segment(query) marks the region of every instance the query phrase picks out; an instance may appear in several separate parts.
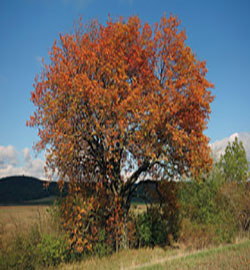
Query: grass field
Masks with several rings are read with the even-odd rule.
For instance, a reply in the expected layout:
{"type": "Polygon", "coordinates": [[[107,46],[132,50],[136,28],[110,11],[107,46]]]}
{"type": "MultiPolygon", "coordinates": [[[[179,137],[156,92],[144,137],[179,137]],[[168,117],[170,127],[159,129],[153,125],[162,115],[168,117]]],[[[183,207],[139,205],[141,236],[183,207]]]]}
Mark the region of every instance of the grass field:
{"type": "MultiPolygon", "coordinates": [[[[179,269],[186,270],[186,269],[215,270],[223,269],[228,270],[250,270],[250,240],[245,240],[235,244],[218,247],[200,251],[192,251],[188,250],[184,247],[178,248],[145,248],[137,250],[125,250],[107,257],[99,258],[97,257],[89,258],[78,264],[68,264],[57,266],[56,270],[99,270],[118,269],[123,270],[136,269],[161,270],[166,269],[175,270],[179,269]]],[[[10,237],[14,237],[16,233],[23,231],[27,231],[32,224],[38,223],[39,228],[47,229],[43,227],[48,226],[48,206],[40,205],[23,206],[0,206],[0,238],[1,242],[10,237]]],[[[143,207],[138,206],[134,211],[144,211],[143,207]]]]}
{"type": "Polygon", "coordinates": [[[18,233],[20,233],[29,230],[30,227],[36,223],[40,224],[42,227],[42,224],[46,218],[47,214],[46,212],[49,206],[39,205],[21,205],[19,206],[0,206],[0,240],[3,244],[7,239],[12,238],[18,233]]]}

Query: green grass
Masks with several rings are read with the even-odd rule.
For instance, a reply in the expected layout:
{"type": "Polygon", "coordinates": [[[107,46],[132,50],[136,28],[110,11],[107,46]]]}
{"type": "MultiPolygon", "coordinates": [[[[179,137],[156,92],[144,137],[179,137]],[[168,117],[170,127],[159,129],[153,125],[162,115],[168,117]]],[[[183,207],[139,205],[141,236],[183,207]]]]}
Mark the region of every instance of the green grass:
{"type": "Polygon", "coordinates": [[[209,270],[229,270],[233,269],[246,270],[250,270],[250,241],[248,241],[238,244],[220,247],[202,251],[198,251],[191,254],[186,254],[179,256],[171,257],[164,262],[164,261],[150,265],[139,267],[133,269],[162,270],[166,269],[171,270],[175,270],[179,269],[186,270],[192,269],[209,270]]]}
{"type": "Polygon", "coordinates": [[[46,206],[53,205],[53,204],[58,197],[56,196],[51,196],[47,197],[35,200],[31,200],[23,203],[25,205],[32,205],[37,206],[41,205],[42,207],[42,205],[46,206]]]}
{"type": "Polygon", "coordinates": [[[57,269],[60,270],[113,270],[117,269],[124,270],[130,270],[134,269],[143,270],[195,270],[237,270],[250,270],[250,240],[248,240],[243,242],[236,244],[219,247],[200,251],[194,251],[190,252],[180,249],[166,249],[166,250],[158,248],[152,249],[145,249],[121,251],[121,252],[108,257],[87,259],[79,264],[63,265],[57,269]]]}

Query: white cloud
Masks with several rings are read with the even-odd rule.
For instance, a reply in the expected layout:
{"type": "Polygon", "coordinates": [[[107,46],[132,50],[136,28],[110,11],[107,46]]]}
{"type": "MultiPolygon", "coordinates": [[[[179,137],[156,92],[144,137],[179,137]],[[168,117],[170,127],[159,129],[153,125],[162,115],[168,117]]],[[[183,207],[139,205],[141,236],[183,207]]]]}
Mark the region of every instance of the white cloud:
{"type": "Polygon", "coordinates": [[[5,164],[10,164],[10,165],[14,166],[18,164],[18,153],[13,146],[10,145],[5,147],[0,145],[0,169],[3,166],[7,165],[5,164]]]}
{"type": "Polygon", "coordinates": [[[24,175],[36,177],[42,179],[46,179],[45,172],[44,174],[44,169],[45,161],[40,158],[38,158],[34,159],[31,154],[29,148],[25,148],[19,153],[12,145],[6,147],[4,146],[0,146],[0,178],[15,175],[24,175]],[[21,159],[18,158],[21,156],[21,159]]]}
{"type": "Polygon", "coordinates": [[[211,144],[211,148],[215,159],[219,159],[222,154],[224,154],[226,148],[228,144],[228,142],[232,143],[234,140],[236,136],[240,142],[241,140],[245,149],[248,161],[250,161],[250,133],[248,132],[243,132],[241,133],[235,133],[230,136],[230,137],[222,139],[222,140],[214,142],[215,143],[211,144]]]}
{"type": "Polygon", "coordinates": [[[37,177],[45,179],[44,172],[44,167],[45,163],[43,160],[39,159],[33,159],[31,155],[30,150],[29,148],[25,148],[22,150],[24,166],[23,167],[26,173],[25,174],[33,175],[37,175],[37,177]]]}
{"type": "Polygon", "coordinates": [[[25,148],[22,150],[24,162],[27,163],[31,162],[32,160],[32,158],[30,153],[30,149],[29,148],[25,148]]]}

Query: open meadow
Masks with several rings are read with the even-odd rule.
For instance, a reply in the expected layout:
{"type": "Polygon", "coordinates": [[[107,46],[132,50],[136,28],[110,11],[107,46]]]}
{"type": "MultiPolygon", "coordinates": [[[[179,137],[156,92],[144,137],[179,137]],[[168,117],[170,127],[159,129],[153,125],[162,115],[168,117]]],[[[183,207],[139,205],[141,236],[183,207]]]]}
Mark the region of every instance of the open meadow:
{"type": "Polygon", "coordinates": [[[15,237],[16,234],[26,232],[34,225],[38,223],[41,227],[45,223],[46,215],[46,211],[48,208],[48,206],[42,205],[15,205],[11,206],[0,206],[0,244],[4,244],[9,239],[15,237]]]}

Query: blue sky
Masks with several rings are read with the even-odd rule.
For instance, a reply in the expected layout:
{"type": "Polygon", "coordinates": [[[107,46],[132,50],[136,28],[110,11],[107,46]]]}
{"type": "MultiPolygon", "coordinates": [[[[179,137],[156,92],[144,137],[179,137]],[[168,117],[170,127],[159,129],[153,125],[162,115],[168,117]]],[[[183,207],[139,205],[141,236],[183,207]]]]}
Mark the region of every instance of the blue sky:
{"type": "Polygon", "coordinates": [[[250,111],[249,107],[250,97],[250,15],[250,0],[229,1],[212,0],[208,1],[190,0],[114,0],[108,1],[89,0],[0,0],[0,132],[0,176],[15,173],[25,173],[42,175],[43,153],[36,158],[32,149],[33,142],[38,139],[36,130],[26,127],[25,123],[34,109],[30,101],[30,94],[35,75],[41,71],[41,57],[48,61],[48,51],[59,34],[71,31],[74,23],[82,14],[84,23],[96,17],[100,22],[105,23],[109,13],[114,18],[118,16],[128,17],[132,15],[138,15],[142,21],[152,24],[160,19],[165,11],[167,17],[171,13],[178,16],[182,22],[181,26],[186,29],[187,37],[187,43],[196,54],[198,59],[207,61],[208,73],[206,77],[216,85],[213,93],[216,97],[211,107],[212,111],[206,135],[211,138],[211,142],[227,137],[236,132],[250,132],[250,111]]]}

